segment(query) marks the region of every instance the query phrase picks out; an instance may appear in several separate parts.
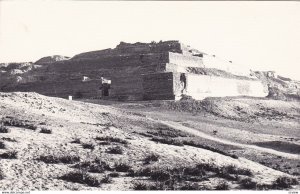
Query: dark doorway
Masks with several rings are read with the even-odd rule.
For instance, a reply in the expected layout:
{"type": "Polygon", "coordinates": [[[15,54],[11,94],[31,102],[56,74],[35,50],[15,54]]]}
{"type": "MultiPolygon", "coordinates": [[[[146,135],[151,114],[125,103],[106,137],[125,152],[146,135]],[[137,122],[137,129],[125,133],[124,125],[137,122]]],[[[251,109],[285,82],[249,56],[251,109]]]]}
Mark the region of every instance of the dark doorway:
{"type": "Polygon", "coordinates": [[[109,96],[109,94],[110,84],[106,83],[103,83],[102,86],[102,96],[109,96]]]}

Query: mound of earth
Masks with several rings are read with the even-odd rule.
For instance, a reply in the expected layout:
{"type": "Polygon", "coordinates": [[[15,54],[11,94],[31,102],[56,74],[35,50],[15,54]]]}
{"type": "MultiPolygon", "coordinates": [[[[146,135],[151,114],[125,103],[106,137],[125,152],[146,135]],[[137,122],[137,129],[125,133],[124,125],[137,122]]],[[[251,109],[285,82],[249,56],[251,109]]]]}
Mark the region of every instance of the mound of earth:
{"type": "Polygon", "coordinates": [[[272,154],[288,161],[296,160],[297,154],[291,154],[256,146],[246,146],[241,143],[232,143],[231,140],[219,142],[220,139],[207,134],[205,135],[192,128],[184,126],[180,123],[164,121],[151,116],[124,108],[93,104],[44,96],[34,93],[0,93],[1,146],[0,153],[0,190],[128,190],[143,190],[147,189],[168,190],[192,190],[259,189],[273,189],[294,188],[297,183],[296,177],[250,160],[238,154],[242,151],[251,155],[266,153],[272,154]],[[238,151],[237,155],[233,154],[234,149],[238,151]],[[202,142],[214,142],[206,144],[202,142]]]}
{"type": "Polygon", "coordinates": [[[58,55],[52,55],[54,56],[50,56],[44,57],[36,61],[35,64],[48,64],[53,63],[59,61],[67,60],[71,58],[69,57],[58,55]]]}

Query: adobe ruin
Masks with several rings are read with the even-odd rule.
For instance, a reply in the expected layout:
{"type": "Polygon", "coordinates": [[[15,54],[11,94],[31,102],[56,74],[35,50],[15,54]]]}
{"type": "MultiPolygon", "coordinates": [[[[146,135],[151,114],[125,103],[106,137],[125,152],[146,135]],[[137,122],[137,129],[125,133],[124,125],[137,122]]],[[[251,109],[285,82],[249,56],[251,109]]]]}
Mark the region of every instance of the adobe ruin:
{"type": "Polygon", "coordinates": [[[171,100],[180,99],[183,94],[189,95],[197,99],[202,99],[209,96],[251,96],[264,97],[268,94],[260,81],[255,78],[250,76],[250,71],[239,71],[239,67],[234,66],[233,61],[220,61],[216,56],[207,54],[199,51],[177,41],[159,41],[161,42],[142,43],[138,42],[133,44],[122,42],[113,49],[108,49],[83,53],[76,55],[70,59],[48,63],[39,64],[43,66],[30,74],[23,80],[28,80],[12,87],[6,87],[4,91],[32,91],[51,96],[66,97],[70,95],[75,97],[94,98],[102,97],[106,99],[119,100],[171,100]],[[104,79],[108,81],[103,82],[104,79]]]}

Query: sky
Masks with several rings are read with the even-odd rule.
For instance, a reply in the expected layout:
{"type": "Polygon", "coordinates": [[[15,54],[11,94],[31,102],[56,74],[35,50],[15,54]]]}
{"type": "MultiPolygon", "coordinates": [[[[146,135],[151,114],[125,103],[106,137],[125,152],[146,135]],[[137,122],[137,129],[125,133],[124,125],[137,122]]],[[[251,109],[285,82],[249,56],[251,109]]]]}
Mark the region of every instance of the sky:
{"type": "Polygon", "coordinates": [[[281,75],[300,80],[300,2],[267,1],[263,2],[255,1],[251,2],[243,1],[228,1],[220,2],[216,1],[206,2],[184,1],[139,1],[52,1],[25,0],[17,1],[0,0],[0,62],[16,62],[35,61],[42,57],[57,54],[71,57],[78,53],[109,48],[113,48],[121,41],[133,43],[138,42],[147,42],[165,40],[178,40],[199,50],[250,68],[254,70],[273,70],[281,75]]]}

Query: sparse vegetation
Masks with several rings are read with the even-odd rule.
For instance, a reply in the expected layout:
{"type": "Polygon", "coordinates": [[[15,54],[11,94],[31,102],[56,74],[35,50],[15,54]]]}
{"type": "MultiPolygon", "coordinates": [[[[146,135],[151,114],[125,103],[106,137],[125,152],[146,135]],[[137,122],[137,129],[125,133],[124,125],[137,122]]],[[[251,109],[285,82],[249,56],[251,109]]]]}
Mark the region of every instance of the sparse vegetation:
{"type": "Polygon", "coordinates": [[[5,141],[12,142],[18,142],[16,140],[8,137],[9,138],[5,137],[0,138],[5,141]]]}
{"type": "Polygon", "coordinates": [[[284,177],[280,177],[275,180],[273,184],[273,187],[277,189],[285,189],[289,188],[293,185],[299,184],[299,183],[296,178],[285,177],[284,175],[284,177]]]}
{"type": "Polygon", "coordinates": [[[5,117],[7,118],[3,118],[1,122],[2,122],[2,125],[9,126],[11,126],[23,128],[34,130],[38,129],[37,128],[37,126],[31,123],[30,123],[27,121],[20,120],[16,118],[12,117],[5,117]]]}
{"type": "Polygon", "coordinates": [[[223,181],[221,182],[219,182],[215,189],[218,190],[229,190],[229,186],[227,182],[223,181]]]}
{"type": "Polygon", "coordinates": [[[0,141],[0,149],[5,149],[6,147],[4,143],[5,142],[0,141]]]}
{"type": "Polygon", "coordinates": [[[42,127],[40,131],[40,133],[49,134],[53,133],[52,132],[52,130],[44,127],[42,127]]]}
{"type": "Polygon", "coordinates": [[[5,126],[0,124],[0,133],[9,133],[10,131],[10,129],[9,128],[5,126]]]}
{"type": "Polygon", "coordinates": [[[50,155],[42,155],[44,156],[40,156],[37,160],[38,160],[42,161],[46,163],[51,163],[56,164],[58,163],[73,164],[80,161],[80,157],[79,156],[71,155],[64,155],[60,156],[50,155]]]}
{"type": "Polygon", "coordinates": [[[75,138],[75,139],[70,142],[70,143],[79,144],[81,143],[81,140],[79,138],[75,138]]]}
{"type": "Polygon", "coordinates": [[[115,166],[115,170],[118,172],[128,172],[131,168],[132,167],[128,164],[123,162],[118,162],[120,163],[116,163],[115,166]]]}
{"type": "Polygon", "coordinates": [[[240,182],[240,183],[242,187],[242,188],[247,189],[257,189],[257,183],[255,182],[250,178],[244,178],[246,179],[242,179],[240,182]]]}
{"type": "Polygon", "coordinates": [[[100,181],[96,178],[90,175],[83,171],[73,171],[75,172],[70,172],[60,177],[59,178],[63,180],[76,183],[85,184],[89,186],[95,187],[99,187],[101,185],[101,181],[100,181]]]}
{"type": "Polygon", "coordinates": [[[94,150],[95,149],[95,145],[90,143],[83,143],[82,146],[84,149],[89,149],[94,150]]]}
{"type": "Polygon", "coordinates": [[[107,170],[111,170],[110,166],[106,162],[101,160],[97,158],[94,160],[90,161],[86,161],[78,163],[73,166],[73,168],[82,169],[89,172],[96,173],[102,173],[107,170]]]}
{"type": "Polygon", "coordinates": [[[117,172],[113,172],[108,175],[111,177],[119,177],[119,173],[117,172]]]}
{"type": "Polygon", "coordinates": [[[112,182],[112,178],[109,176],[105,176],[105,177],[101,179],[101,183],[111,183],[112,182]]]}
{"type": "Polygon", "coordinates": [[[2,170],[0,168],[0,180],[4,179],[5,177],[5,176],[2,170]]]}
{"type": "Polygon", "coordinates": [[[123,150],[122,147],[118,146],[114,146],[116,147],[110,147],[107,151],[107,153],[114,154],[123,154],[123,150]]]}
{"type": "Polygon", "coordinates": [[[17,153],[19,152],[15,151],[7,151],[7,152],[0,154],[0,158],[3,159],[17,159],[17,153]]]}
{"type": "Polygon", "coordinates": [[[159,160],[159,155],[153,153],[151,154],[150,154],[144,158],[144,164],[150,164],[151,162],[155,162],[159,160]]]}
{"type": "Polygon", "coordinates": [[[100,141],[113,142],[123,144],[125,145],[128,144],[128,141],[118,138],[114,137],[107,136],[105,137],[96,137],[95,139],[100,141]]]}

